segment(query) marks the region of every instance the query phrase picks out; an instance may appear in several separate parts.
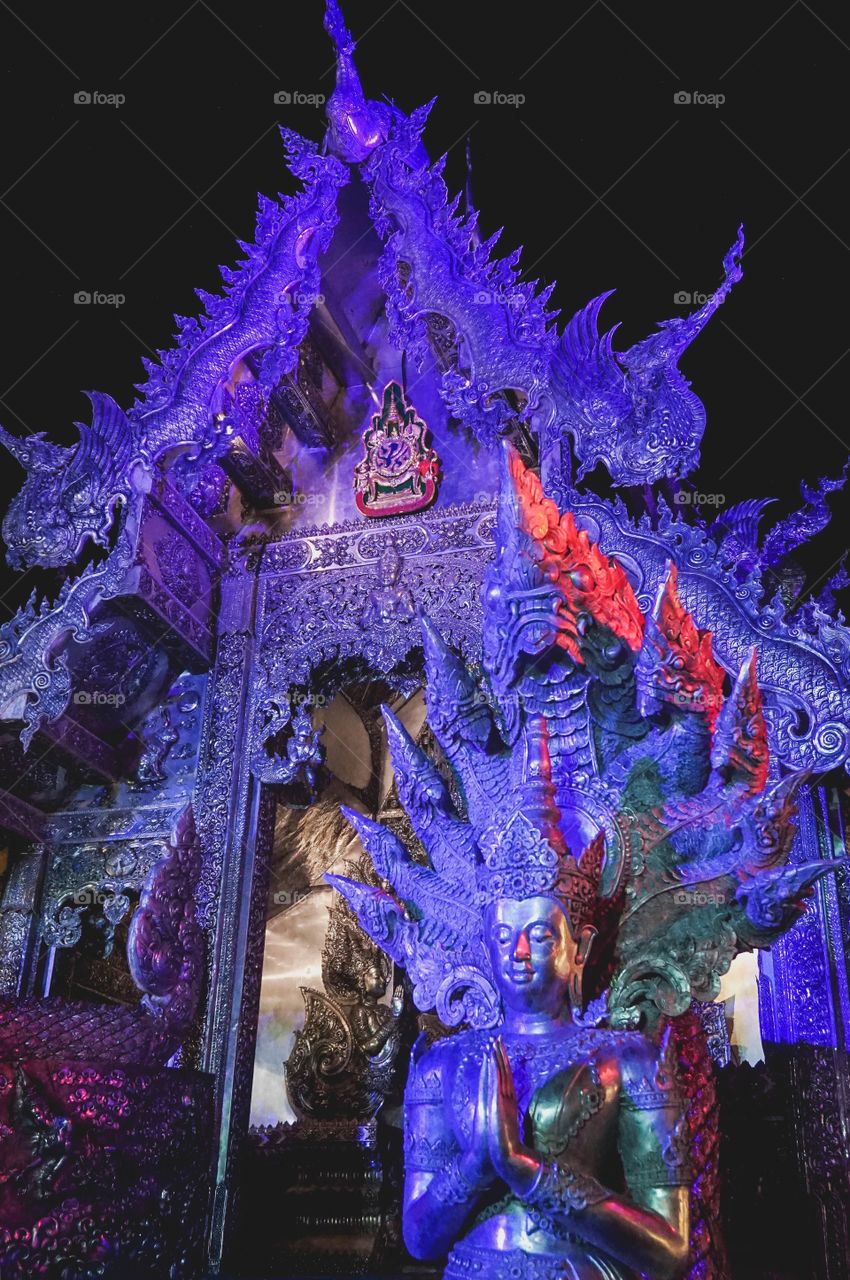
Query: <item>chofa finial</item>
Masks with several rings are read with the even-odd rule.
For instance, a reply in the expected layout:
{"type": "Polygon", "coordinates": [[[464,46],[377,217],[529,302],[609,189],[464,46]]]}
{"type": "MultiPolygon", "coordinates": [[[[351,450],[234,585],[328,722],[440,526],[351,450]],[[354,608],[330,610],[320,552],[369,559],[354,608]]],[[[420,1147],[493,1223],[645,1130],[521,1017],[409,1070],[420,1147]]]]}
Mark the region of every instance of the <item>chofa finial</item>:
{"type": "Polygon", "coordinates": [[[389,129],[390,111],[386,105],[366,99],[353,59],[355,42],[345,22],[337,0],[326,0],[324,26],[336,48],[336,86],[327,103],[326,112],[329,124],[327,139],[328,150],[348,163],[362,163],[386,137],[389,129]]]}

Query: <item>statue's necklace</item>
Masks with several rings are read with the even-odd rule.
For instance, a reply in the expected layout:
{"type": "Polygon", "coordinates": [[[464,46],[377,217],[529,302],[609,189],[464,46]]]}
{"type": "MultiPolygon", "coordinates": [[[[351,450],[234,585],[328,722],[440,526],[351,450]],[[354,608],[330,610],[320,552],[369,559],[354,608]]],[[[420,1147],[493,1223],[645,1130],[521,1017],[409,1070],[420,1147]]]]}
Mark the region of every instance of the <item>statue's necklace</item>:
{"type": "MultiPolygon", "coordinates": [[[[515,1033],[503,1029],[501,1033],[513,1074],[519,1108],[524,1116],[535,1092],[559,1071],[591,1061],[602,1046],[600,1034],[583,1028],[566,1029],[562,1027],[543,1033],[515,1033]]],[[[463,1054],[458,1064],[453,1093],[454,1111],[466,1140],[470,1137],[475,1094],[475,1082],[485,1054],[495,1045],[499,1032],[483,1032],[478,1034],[463,1054]]]]}
{"type": "Polygon", "coordinates": [[[517,1098],[521,1110],[524,1114],[536,1090],[545,1084],[555,1074],[572,1066],[578,1066],[594,1056],[599,1046],[599,1036],[582,1029],[565,1030],[561,1028],[550,1032],[531,1034],[504,1032],[503,1037],[514,1076],[517,1098]]]}

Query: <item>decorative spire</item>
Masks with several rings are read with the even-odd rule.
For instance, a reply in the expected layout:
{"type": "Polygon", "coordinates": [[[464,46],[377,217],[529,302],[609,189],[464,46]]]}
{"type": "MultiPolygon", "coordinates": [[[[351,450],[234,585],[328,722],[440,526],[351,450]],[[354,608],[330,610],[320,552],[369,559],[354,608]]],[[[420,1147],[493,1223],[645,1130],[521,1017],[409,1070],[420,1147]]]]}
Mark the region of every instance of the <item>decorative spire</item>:
{"type": "Polygon", "coordinates": [[[466,217],[470,220],[470,247],[474,249],[478,248],[482,242],[477,222],[477,213],[473,204],[472,189],[472,170],[471,139],[467,134],[465,150],[466,178],[464,192],[464,200],[466,217]]]}
{"type": "Polygon", "coordinates": [[[484,748],[492,732],[492,718],[485,699],[465,663],[448,645],[428,615],[421,613],[419,617],[422,632],[427,679],[426,696],[429,723],[446,750],[447,743],[442,739],[454,736],[453,730],[463,727],[465,740],[475,742],[484,748]]]}
{"type": "Polygon", "coordinates": [[[435,765],[413,740],[389,708],[383,705],[382,710],[399,798],[436,871],[465,889],[471,887],[475,862],[474,836],[468,826],[459,822],[453,811],[448,789],[435,765]]]}
{"type": "Polygon", "coordinates": [[[462,660],[447,644],[430,619],[422,613],[420,619],[423,637],[426,673],[426,700],[428,723],[460,783],[470,821],[476,825],[486,823],[493,807],[503,795],[508,784],[509,762],[490,750],[497,736],[493,714],[484,693],[462,660]]]}
{"type": "Polygon", "coordinates": [[[326,0],[324,26],[336,48],[336,88],[328,100],[326,112],[329,123],[327,138],[328,150],[348,163],[362,163],[372,152],[387,136],[391,115],[390,109],[386,105],[366,99],[354,62],[355,41],[345,23],[337,0],[326,0]]]}

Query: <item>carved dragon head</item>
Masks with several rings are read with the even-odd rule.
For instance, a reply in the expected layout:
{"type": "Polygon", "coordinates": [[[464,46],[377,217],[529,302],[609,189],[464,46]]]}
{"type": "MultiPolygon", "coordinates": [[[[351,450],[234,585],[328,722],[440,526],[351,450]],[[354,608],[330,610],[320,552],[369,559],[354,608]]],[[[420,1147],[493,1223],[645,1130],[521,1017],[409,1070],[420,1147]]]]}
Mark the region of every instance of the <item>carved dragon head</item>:
{"type": "Polygon", "coordinates": [[[74,564],[88,541],[106,548],[119,506],[127,500],[131,485],[130,466],[134,447],[130,425],[120,407],[106,394],[91,391],[92,425],[76,424],[81,439],[75,448],[60,447],[46,440],[42,432],[21,440],[0,427],[0,441],[27,472],[26,482],[10,506],[2,525],[9,565],[17,569],[36,567],[55,569],[74,564]]]}
{"type": "Polygon", "coordinates": [[[328,140],[332,153],[349,163],[362,163],[387,136],[392,113],[386,104],[366,99],[353,59],[355,43],[346,25],[336,0],[326,0],[324,25],[335,46],[337,67],[336,87],[327,104],[327,114],[329,123],[328,140]]]}
{"type": "Polygon", "coordinates": [[[572,513],[561,514],[554,503],[545,497],[538,477],[526,466],[511,445],[505,442],[497,532],[497,555],[485,578],[484,609],[484,661],[497,694],[515,685],[532,667],[541,672],[549,656],[581,666],[593,658],[604,661],[607,649],[637,651],[643,639],[643,617],[626,574],[618,563],[605,556],[583,530],[577,529],[572,513]]]}

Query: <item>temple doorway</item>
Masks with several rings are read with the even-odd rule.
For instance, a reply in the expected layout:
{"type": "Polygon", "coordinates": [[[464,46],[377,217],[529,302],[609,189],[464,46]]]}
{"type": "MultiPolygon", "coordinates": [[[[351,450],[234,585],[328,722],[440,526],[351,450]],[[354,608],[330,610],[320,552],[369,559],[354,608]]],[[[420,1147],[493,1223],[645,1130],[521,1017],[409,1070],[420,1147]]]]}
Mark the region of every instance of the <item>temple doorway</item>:
{"type": "Polygon", "coordinates": [[[238,1234],[245,1275],[253,1271],[351,1275],[392,1272],[400,1258],[401,1104],[407,1059],[419,1027],[404,977],[361,930],[347,904],[323,879],[328,872],[361,878],[368,869],[361,844],[339,808],[342,804],[400,827],[408,822],[399,804],[380,707],[388,704],[415,739],[427,737],[424,694],[418,679],[400,694],[381,679],[348,683],[330,699],[315,693],[306,700],[323,751],[316,758],[309,795],[302,784],[278,786],[249,1132],[243,1153],[238,1234]]]}

